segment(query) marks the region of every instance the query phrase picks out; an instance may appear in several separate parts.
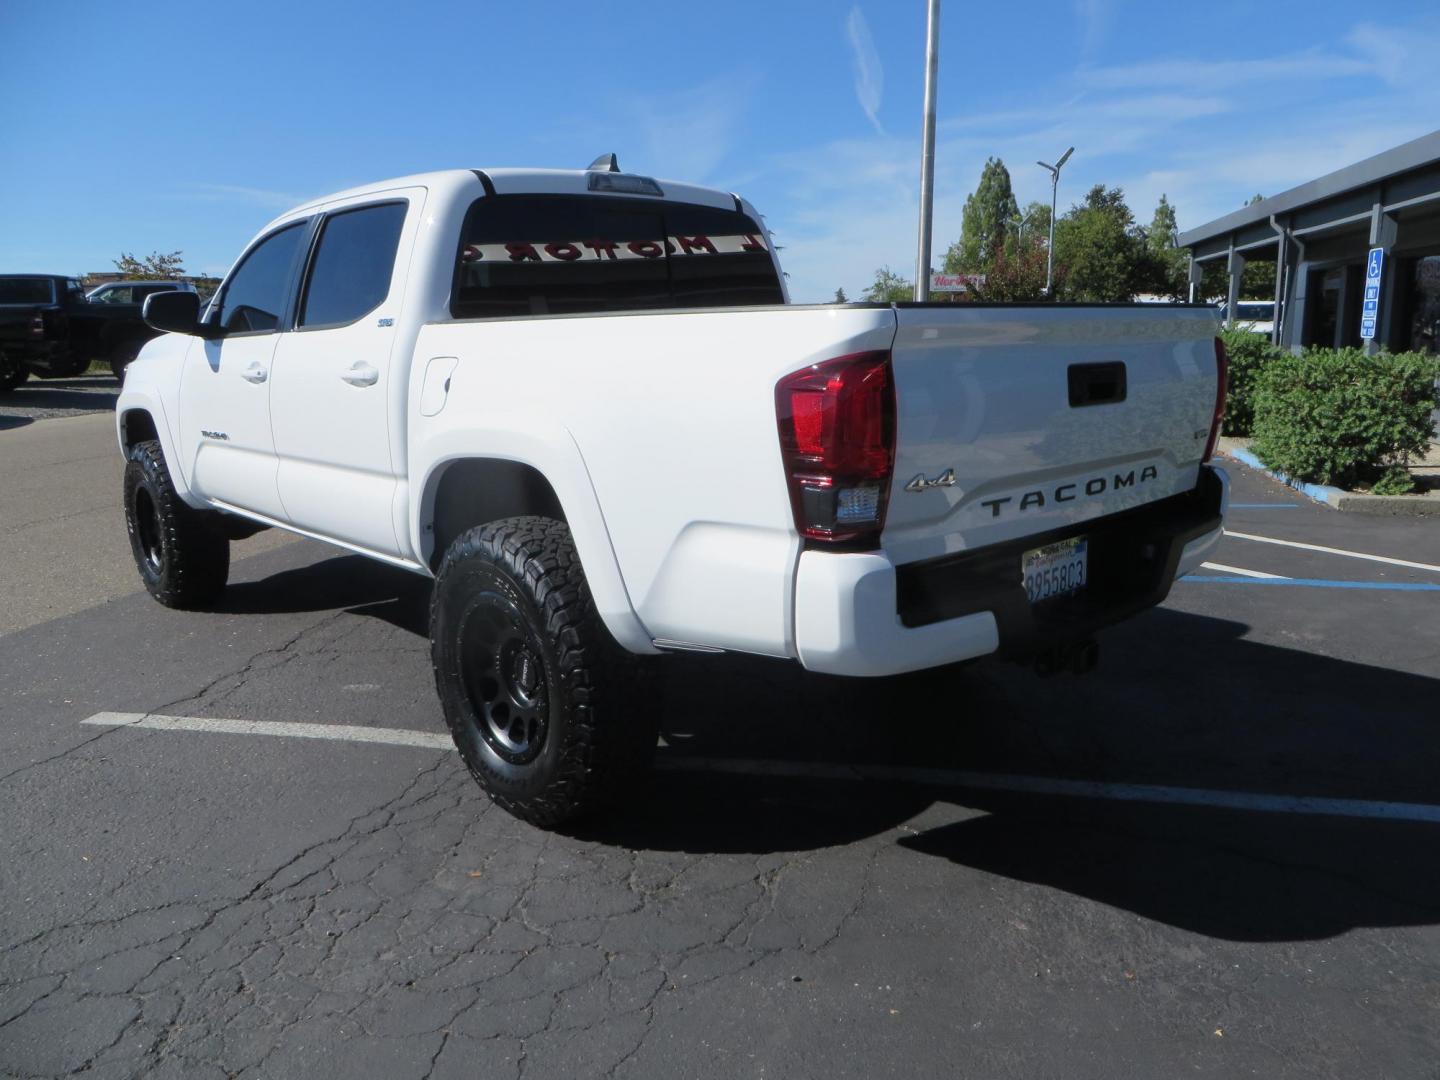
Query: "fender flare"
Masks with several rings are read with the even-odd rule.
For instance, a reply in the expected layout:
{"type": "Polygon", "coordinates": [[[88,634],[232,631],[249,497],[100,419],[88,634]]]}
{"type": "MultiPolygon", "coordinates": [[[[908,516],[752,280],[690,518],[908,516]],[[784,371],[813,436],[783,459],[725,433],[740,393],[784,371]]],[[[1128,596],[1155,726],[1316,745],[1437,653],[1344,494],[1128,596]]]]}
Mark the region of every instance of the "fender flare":
{"type": "Polygon", "coordinates": [[[208,507],[191,492],[182,457],[178,454],[176,439],[161,397],[145,385],[132,387],[126,384],[116,403],[115,418],[117,443],[123,458],[126,454],[126,439],[125,418],[129,413],[142,412],[150,416],[164,455],[175,490],[186,504],[200,510],[208,507]]]}
{"type": "Polygon", "coordinates": [[[488,426],[482,431],[471,427],[438,432],[413,449],[410,460],[423,478],[413,492],[409,518],[410,546],[420,560],[429,566],[433,543],[434,502],[444,470],[456,461],[484,459],[506,460],[533,467],[550,484],[566,517],[599,614],[615,640],[628,651],[645,654],[657,653],[652,636],[636,613],[627,590],[604,516],[578,445],[569,430],[541,422],[521,427],[512,415],[503,428],[488,426]]]}

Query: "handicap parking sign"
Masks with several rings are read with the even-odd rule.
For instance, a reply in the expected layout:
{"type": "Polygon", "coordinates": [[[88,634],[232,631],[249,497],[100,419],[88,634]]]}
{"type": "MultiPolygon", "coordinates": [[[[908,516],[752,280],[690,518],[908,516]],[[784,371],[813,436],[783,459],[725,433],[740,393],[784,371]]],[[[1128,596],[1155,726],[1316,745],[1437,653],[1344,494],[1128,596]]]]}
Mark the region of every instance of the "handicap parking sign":
{"type": "Polygon", "coordinates": [[[1369,250],[1366,267],[1366,279],[1363,295],[1360,338],[1367,341],[1375,339],[1378,314],[1378,304],[1384,257],[1384,249],[1376,247],[1369,250]]]}

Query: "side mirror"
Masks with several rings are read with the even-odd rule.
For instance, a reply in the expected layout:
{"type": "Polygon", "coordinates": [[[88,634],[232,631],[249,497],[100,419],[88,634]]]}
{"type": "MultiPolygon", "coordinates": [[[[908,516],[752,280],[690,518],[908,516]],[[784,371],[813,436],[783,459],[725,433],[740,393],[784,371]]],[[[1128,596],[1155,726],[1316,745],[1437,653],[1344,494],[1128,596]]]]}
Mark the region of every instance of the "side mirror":
{"type": "Polygon", "coordinates": [[[198,294],[173,290],[154,293],[144,299],[141,318],[150,326],[156,330],[211,338],[217,336],[213,327],[199,323],[200,301],[198,294]]]}

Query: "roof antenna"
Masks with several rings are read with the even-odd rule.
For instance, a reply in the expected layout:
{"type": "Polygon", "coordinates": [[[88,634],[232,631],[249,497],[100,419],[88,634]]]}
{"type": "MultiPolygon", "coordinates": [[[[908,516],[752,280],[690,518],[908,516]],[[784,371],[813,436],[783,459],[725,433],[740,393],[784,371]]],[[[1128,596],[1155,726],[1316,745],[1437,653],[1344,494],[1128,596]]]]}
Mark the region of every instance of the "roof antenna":
{"type": "Polygon", "coordinates": [[[612,152],[598,157],[587,167],[587,171],[597,171],[620,172],[616,155],[612,152]]]}

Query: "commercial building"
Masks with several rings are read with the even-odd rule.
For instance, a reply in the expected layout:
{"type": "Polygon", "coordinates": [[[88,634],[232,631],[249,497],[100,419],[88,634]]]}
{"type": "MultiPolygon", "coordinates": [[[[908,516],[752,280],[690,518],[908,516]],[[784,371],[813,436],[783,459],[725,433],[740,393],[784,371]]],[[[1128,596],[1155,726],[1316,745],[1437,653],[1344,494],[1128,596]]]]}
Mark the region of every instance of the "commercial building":
{"type": "Polygon", "coordinates": [[[1240,296],[1241,275],[1248,260],[1274,261],[1275,343],[1288,347],[1361,345],[1373,319],[1373,347],[1440,352],[1440,137],[1440,130],[1253,204],[1180,235],[1178,244],[1191,250],[1191,282],[1196,285],[1206,264],[1222,264],[1228,273],[1228,310],[1234,312],[1240,296]],[[1371,271],[1371,248],[1384,252],[1378,279],[1371,271]]]}

